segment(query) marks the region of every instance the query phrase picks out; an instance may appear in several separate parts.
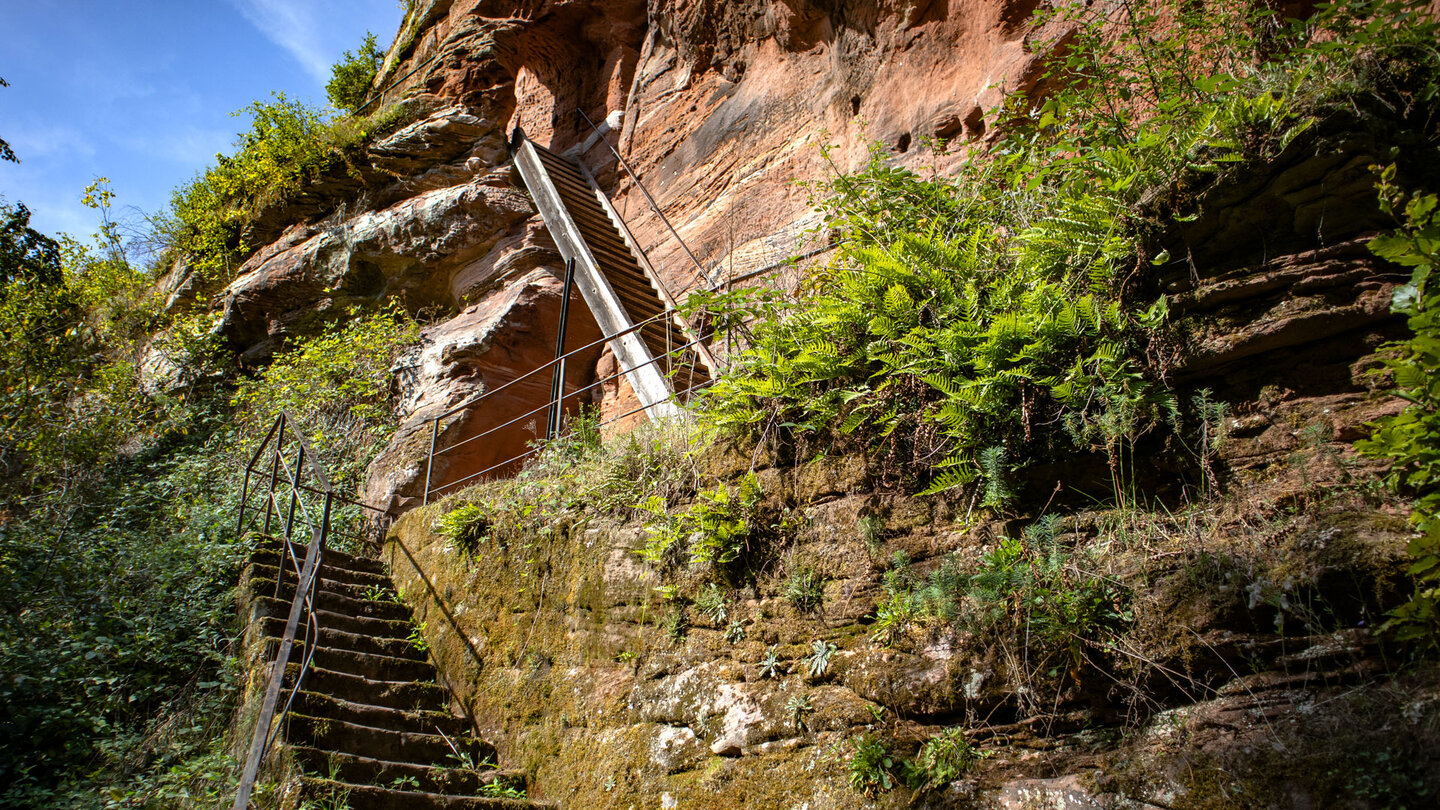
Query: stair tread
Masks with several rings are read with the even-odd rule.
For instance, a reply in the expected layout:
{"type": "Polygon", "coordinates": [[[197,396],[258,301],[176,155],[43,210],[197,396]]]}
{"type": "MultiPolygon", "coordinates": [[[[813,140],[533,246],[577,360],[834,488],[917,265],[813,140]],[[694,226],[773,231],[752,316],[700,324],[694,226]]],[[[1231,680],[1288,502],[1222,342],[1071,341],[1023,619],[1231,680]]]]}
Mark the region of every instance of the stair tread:
{"type": "Polygon", "coordinates": [[[433,709],[403,709],[348,700],[324,693],[303,690],[296,698],[296,710],[311,716],[326,716],[362,725],[401,730],[402,725],[419,731],[441,725],[448,734],[463,734],[466,721],[442,711],[433,709]]]}
{"type": "Polygon", "coordinates": [[[523,790],[528,782],[523,772],[490,768],[471,769],[458,767],[446,767],[388,760],[300,745],[290,745],[289,748],[296,760],[309,767],[312,773],[324,772],[331,779],[344,782],[383,785],[407,778],[412,782],[411,789],[448,795],[474,795],[483,785],[496,782],[523,790]]]}
{"type": "Polygon", "coordinates": [[[512,808],[533,808],[552,807],[553,805],[536,803],[526,799],[515,799],[475,796],[449,796],[442,794],[336,781],[312,777],[302,777],[301,781],[308,791],[323,791],[335,796],[344,796],[347,804],[354,810],[370,810],[376,808],[450,808],[469,810],[508,810],[512,808]]]}

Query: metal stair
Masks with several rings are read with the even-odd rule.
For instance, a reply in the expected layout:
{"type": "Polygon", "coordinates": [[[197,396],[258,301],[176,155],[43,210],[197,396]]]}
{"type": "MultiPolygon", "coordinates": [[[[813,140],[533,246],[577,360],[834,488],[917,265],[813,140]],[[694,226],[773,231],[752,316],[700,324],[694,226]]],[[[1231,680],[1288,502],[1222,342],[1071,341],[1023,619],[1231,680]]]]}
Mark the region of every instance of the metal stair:
{"type": "Polygon", "coordinates": [[[716,364],[708,349],[676,310],[676,304],[610,202],[583,166],[533,143],[518,131],[511,144],[516,166],[563,258],[575,262],[575,281],[610,344],[635,393],[652,417],[674,412],[673,398],[703,384],[713,376],[716,364]],[[631,327],[644,323],[638,331],[631,327]]]}

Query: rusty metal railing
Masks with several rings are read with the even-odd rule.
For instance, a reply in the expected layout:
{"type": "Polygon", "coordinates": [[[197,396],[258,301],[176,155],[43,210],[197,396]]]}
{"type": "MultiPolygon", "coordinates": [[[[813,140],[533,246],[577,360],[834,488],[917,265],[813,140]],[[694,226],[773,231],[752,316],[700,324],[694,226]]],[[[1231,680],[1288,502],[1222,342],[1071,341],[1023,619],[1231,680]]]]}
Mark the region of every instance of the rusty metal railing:
{"type": "Polygon", "coordinates": [[[253,529],[280,542],[280,556],[275,585],[275,597],[279,599],[288,574],[293,571],[296,583],[285,627],[271,666],[263,698],[232,809],[247,810],[262,765],[311,666],[320,630],[313,609],[322,558],[328,543],[338,538],[378,545],[389,523],[389,516],[379,509],[338,495],[317,457],[291,415],[282,411],[246,465],[237,521],[237,534],[243,536],[249,525],[246,519],[260,524],[253,529]],[[334,526],[337,508],[358,508],[363,522],[375,532],[346,532],[334,526]],[[282,706],[280,702],[287,668],[303,624],[303,658],[282,706]],[[298,544],[305,548],[303,561],[295,551],[298,544]],[[263,518],[256,517],[262,512],[252,500],[263,501],[263,518]],[[366,511],[379,514],[364,517],[366,511]]]}
{"type": "MultiPolygon", "coordinates": [[[[601,338],[564,353],[529,371],[426,420],[431,424],[431,430],[422,503],[427,505],[431,496],[466,482],[472,481],[537,453],[540,448],[534,447],[480,471],[438,486],[432,486],[434,462],[436,458],[509,427],[520,424],[544,412],[549,413],[547,439],[558,434],[565,401],[624,377],[630,369],[626,368],[600,378],[580,388],[566,389],[562,383],[545,403],[475,435],[447,447],[437,448],[441,427],[444,420],[464,411],[480,406],[485,400],[523,381],[549,371],[555,372],[564,366],[566,360],[627,333],[636,332],[652,323],[668,319],[672,313],[662,312],[615,334],[601,338]]],[[[673,356],[681,354],[699,341],[692,341],[682,344],[669,346],[669,351],[640,365],[670,362],[673,356]]],[[[713,379],[672,393],[666,401],[675,402],[713,383],[713,379]]],[[[602,427],[648,409],[643,406],[602,421],[597,425],[602,427]]]]}

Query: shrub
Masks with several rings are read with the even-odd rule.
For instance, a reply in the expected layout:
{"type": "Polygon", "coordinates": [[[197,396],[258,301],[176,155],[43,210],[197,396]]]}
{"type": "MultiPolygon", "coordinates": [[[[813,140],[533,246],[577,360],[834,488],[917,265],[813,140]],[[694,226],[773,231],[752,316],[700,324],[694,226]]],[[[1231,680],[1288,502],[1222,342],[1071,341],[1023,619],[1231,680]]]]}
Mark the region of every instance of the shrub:
{"type": "Polygon", "coordinates": [[[280,411],[288,411],[306,431],[313,449],[324,457],[333,482],[340,490],[357,486],[369,459],[381,448],[394,429],[389,370],[396,356],[414,340],[418,328],[394,302],[371,312],[350,311],[349,318],[333,324],[315,336],[297,341],[292,347],[277,355],[271,365],[256,378],[240,381],[232,402],[240,408],[239,423],[248,435],[261,436],[280,411]]]}
{"type": "Polygon", "coordinates": [[[226,281],[232,278],[251,247],[245,241],[245,229],[259,210],[290,197],[334,164],[347,162],[349,151],[397,127],[411,112],[403,105],[393,105],[363,118],[338,117],[292,100],[277,91],[268,102],[256,101],[233,114],[250,119],[250,128],[238,136],[233,155],[216,155],[216,164],[172,192],[170,211],[158,224],[164,241],[190,258],[190,266],[201,278],[226,281]]]}

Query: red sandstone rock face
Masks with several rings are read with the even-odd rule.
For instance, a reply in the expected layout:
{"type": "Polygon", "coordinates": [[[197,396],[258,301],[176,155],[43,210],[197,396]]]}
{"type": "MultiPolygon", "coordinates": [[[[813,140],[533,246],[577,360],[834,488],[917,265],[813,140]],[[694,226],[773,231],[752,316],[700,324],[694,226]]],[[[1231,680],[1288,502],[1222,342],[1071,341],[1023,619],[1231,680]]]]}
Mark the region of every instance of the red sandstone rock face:
{"type": "MultiPolygon", "coordinates": [[[[527,452],[529,444],[544,435],[552,378],[550,370],[525,376],[553,359],[563,286],[553,265],[538,268],[448,320],[422,331],[421,345],[396,363],[405,420],[392,443],[371,464],[364,501],[403,511],[424,499],[432,418],[469,401],[475,404],[442,421],[436,444],[437,456],[429,473],[431,490],[458,481],[478,482],[477,473],[504,474],[516,466],[504,463],[527,452]]],[[[591,347],[567,361],[567,409],[572,411],[595,397],[582,390],[589,382],[600,347],[591,347]]],[[[602,335],[576,294],[570,310],[566,345],[574,349],[596,342],[602,335]]]]}
{"type": "Polygon", "coordinates": [[[551,148],[567,149],[591,134],[576,108],[598,123],[615,110],[624,110],[622,132],[611,136],[701,262],[697,270],[602,146],[587,156],[668,284],[679,292],[787,258],[815,221],[803,182],[821,180],[833,170],[820,153],[821,144],[832,143],[839,170],[854,168],[877,139],[902,162],[926,163],[918,148],[925,137],[964,142],[985,134],[985,113],[1009,91],[1034,85],[1041,63],[1034,43],[1054,41],[1060,32],[1027,30],[1035,0],[956,0],[952,2],[859,2],[652,0],[646,9],[636,2],[568,1],[505,3],[480,0],[429,3],[412,16],[430,22],[409,46],[392,52],[389,76],[403,78],[387,97],[420,88],[456,101],[510,93],[514,103],[510,123],[551,148]]]}
{"type": "MultiPolygon", "coordinates": [[[[564,151],[592,134],[577,109],[596,122],[622,110],[622,126],[607,138],[631,164],[699,261],[692,261],[603,145],[594,147],[586,157],[673,293],[680,294],[777,262],[828,237],[810,232],[819,223],[802,182],[823,180],[833,169],[819,148],[828,142],[840,170],[854,168],[877,139],[902,162],[923,163],[918,146],[924,137],[974,141],[985,133],[984,113],[1008,91],[1033,84],[1040,64],[1031,42],[1054,40],[1055,31],[1027,38],[1026,22],[1034,0],[958,0],[948,3],[667,0],[559,0],[503,3],[496,0],[434,0],[417,5],[402,27],[380,80],[387,101],[423,92],[509,129],[519,127],[542,144],[564,151]]],[[[456,303],[511,295],[503,286],[543,260],[552,247],[538,220],[519,223],[507,206],[467,225],[469,253],[396,274],[422,291],[395,284],[418,299],[443,300],[442,278],[456,303]]],[[[308,241],[264,259],[255,288],[235,289],[232,300],[261,298],[270,274],[302,300],[298,310],[326,305],[320,284],[314,272],[293,270],[308,241]]],[[[605,385],[601,418],[612,419],[633,409],[635,399],[622,382],[605,385]]],[[[455,378],[441,375],[425,382],[444,390],[455,378]]],[[[285,318],[272,319],[267,333],[284,333],[285,318]]],[[[449,329],[466,329],[463,314],[449,329]]],[[[463,399],[461,387],[443,398],[463,399]]],[[[453,430],[465,434],[469,417],[453,430]]]]}

